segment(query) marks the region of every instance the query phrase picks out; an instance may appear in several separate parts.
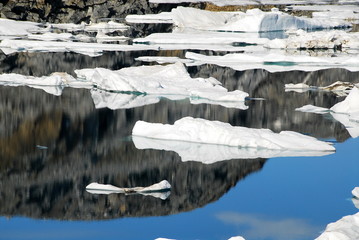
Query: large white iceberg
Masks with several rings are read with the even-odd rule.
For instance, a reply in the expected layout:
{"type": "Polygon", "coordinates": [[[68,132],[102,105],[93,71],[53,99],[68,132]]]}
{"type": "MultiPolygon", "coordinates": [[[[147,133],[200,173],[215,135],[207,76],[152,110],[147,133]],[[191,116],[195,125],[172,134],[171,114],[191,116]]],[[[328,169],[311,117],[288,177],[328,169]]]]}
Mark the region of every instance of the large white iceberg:
{"type": "Polygon", "coordinates": [[[226,88],[223,87],[219,81],[211,77],[206,79],[202,78],[191,78],[185,67],[181,62],[164,66],[144,66],[124,68],[114,71],[102,68],[74,70],[79,79],[90,82],[99,89],[108,91],[134,93],[140,93],[149,95],[162,96],[171,99],[181,99],[189,97],[193,100],[204,101],[223,103],[233,103],[241,109],[244,105],[243,103],[248,94],[239,90],[229,92],[226,88]]]}
{"type": "Polygon", "coordinates": [[[216,162],[234,159],[244,159],[267,158],[286,157],[309,156],[322,156],[334,153],[333,152],[327,151],[315,151],[282,149],[251,148],[243,147],[220,145],[209,144],[179,141],[171,140],[171,141],[146,137],[132,136],[132,139],[137,149],[149,149],[171,151],[176,152],[181,158],[182,162],[191,161],[195,161],[207,164],[211,164],[216,162]]]}
{"type": "Polygon", "coordinates": [[[210,121],[203,119],[188,117],[186,117],[176,121],[173,125],[157,123],[149,123],[142,121],[137,121],[131,133],[135,136],[139,136],[157,139],[174,140],[179,141],[200,143],[224,145],[230,146],[255,148],[276,149],[280,150],[282,149],[304,151],[332,151],[336,150],[333,146],[325,142],[320,141],[312,137],[290,131],[283,131],[279,133],[275,133],[268,129],[254,129],[243,127],[236,127],[229,124],[217,121],[210,121]]]}
{"type": "Polygon", "coordinates": [[[359,213],[357,213],[353,215],[349,215],[342,218],[336,222],[328,224],[324,232],[317,238],[314,240],[350,240],[359,239],[359,213]]]}
{"type": "MultiPolygon", "coordinates": [[[[296,17],[280,11],[278,9],[274,9],[270,12],[264,12],[258,9],[250,9],[245,12],[216,12],[186,7],[177,7],[170,12],[165,14],[162,13],[155,18],[152,14],[150,18],[143,16],[142,18],[144,22],[155,19],[168,21],[171,17],[174,24],[179,27],[198,29],[204,30],[225,31],[254,32],[284,31],[291,29],[304,29],[308,30],[336,28],[341,27],[348,27],[351,25],[339,20],[315,19],[300,17],[296,17]]],[[[141,17],[127,16],[126,21],[140,21],[141,17]]]]}

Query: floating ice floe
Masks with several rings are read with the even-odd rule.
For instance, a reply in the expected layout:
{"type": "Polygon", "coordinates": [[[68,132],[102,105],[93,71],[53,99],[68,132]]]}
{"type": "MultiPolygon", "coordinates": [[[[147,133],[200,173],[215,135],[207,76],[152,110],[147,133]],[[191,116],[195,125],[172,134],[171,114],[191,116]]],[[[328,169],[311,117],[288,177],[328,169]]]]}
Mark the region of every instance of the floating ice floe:
{"type": "Polygon", "coordinates": [[[26,51],[33,52],[74,52],[94,57],[102,55],[104,51],[129,51],[152,50],[158,50],[158,47],[154,46],[146,45],[135,45],[113,44],[87,43],[85,42],[69,42],[47,41],[21,40],[12,40],[6,39],[0,42],[0,48],[6,55],[11,54],[17,52],[22,52],[26,51]]]}
{"type": "Polygon", "coordinates": [[[78,78],[91,83],[99,89],[113,92],[152,95],[155,97],[165,97],[172,100],[190,98],[192,103],[199,103],[206,102],[245,109],[244,101],[248,94],[239,90],[229,92],[226,88],[222,87],[220,82],[212,77],[208,78],[191,78],[183,64],[179,63],[163,66],[146,66],[123,68],[116,71],[101,68],[74,70],[78,78]]]}
{"type": "Polygon", "coordinates": [[[163,200],[167,198],[170,194],[171,185],[170,184],[167,180],[164,180],[160,182],[147,187],[120,188],[109,184],[90,183],[90,184],[86,186],[86,191],[92,194],[110,194],[115,193],[134,194],[151,195],[151,196],[163,199],[163,200]]]}
{"type": "Polygon", "coordinates": [[[328,31],[306,32],[300,29],[296,31],[287,38],[285,39],[277,39],[271,40],[264,44],[265,47],[270,48],[293,49],[343,49],[348,48],[355,49],[359,49],[359,33],[354,32],[350,33],[343,31],[336,30],[328,31]]]}
{"type": "Polygon", "coordinates": [[[29,34],[33,31],[37,31],[37,29],[40,29],[40,25],[41,24],[32,22],[24,21],[18,21],[7,19],[0,18],[0,40],[7,38],[15,38],[27,36],[29,34]]]}
{"type": "MultiPolygon", "coordinates": [[[[283,31],[291,29],[304,29],[308,30],[336,28],[341,27],[349,27],[350,24],[340,21],[321,19],[313,19],[302,17],[295,17],[275,9],[271,12],[264,12],[258,9],[250,9],[245,12],[213,12],[194,8],[182,7],[177,7],[170,12],[172,13],[163,14],[156,19],[163,17],[168,20],[171,15],[173,21],[176,26],[181,27],[205,30],[222,31],[256,32],[283,31]]],[[[128,19],[134,18],[131,15],[128,19]]],[[[137,22],[140,17],[136,17],[137,22]]]]}
{"type": "Polygon", "coordinates": [[[313,90],[330,91],[338,95],[339,96],[347,96],[351,90],[355,87],[359,87],[359,83],[357,84],[346,82],[337,81],[327,86],[322,87],[314,86],[310,86],[304,83],[299,83],[295,84],[291,83],[289,84],[285,84],[285,91],[293,91],[301,93],[306,91],[313,90]]]}
{"type": "Polygon", "coordinates": [[[147,36],[143,38],[135,38],[133,41],[134,44],[146,44],[157,45],[163,48],[168,48],[169,45],[174,45],[178,48],[189,49],[203,49],[205,46],[209,49],[218,48],[216,49],[221,49],[220,47],[221,45],[223,50],[232,51],[241,51],[239,50],[254,51],[263,50],[263,45],[269,41],[267,38],[260,38],[257,33],[249,33],[227,32],[212,32],[200,30],[187,29],[183,29],[182,31],[177,30],[171,33],[154,33],[147,36]]]}
{"type": "Polygon", "coordinates": [[[79,81],[70,75],[66,73],[60,72],[56,72],[48,76],[39,77],[27,76],[12,73],[8,74],[0,74],[0,85],[9,86],[27,86],[38,89],[41,89],[48,93],[58,96],[62,94],[63,88],[67,86],[76,87],[86,88],[91,87],[88,83],[79,81]]]}
{"type": "Polygon", "coordinates": [[[291,149],[272,149],[260,148],[244,147],[220,145],[179,141],[173,140],[169,141],[167,140],[150,138],[148,137],[132,136],[133,142],[137,149],[149,149],[171,151],[176,152],[181,158],[182,162],[195,161],[205,164],[210,164],[222,161],[236,159],[245,159],[268,158],[287,157],[310,156],[324,156],[334,153],[330,151],[290,150],[291,149]]]}
{"type": "Polygon", "coordinates": [[[234,127],[227,123],[216,121],[210,121],[203,119],[189,117],[185,117],[177,121],[172,125],[157,123],[149,123],[142,121],[137,121],[132,131],[132,135],[157,139],[170,140],[188,142],[211,144],[248,148],[259,148],[281,150],[281,149],[303,151],[333,151],[336,149],[333,146],[325,142],[320,141],[312,137],[303,135],[292,131],[283,131],[280,133],[275,133],[268,129],[254,129],[243,127],[234,127]]]}
{"type": "Polygon", "coordinates": [[[324,232],[317,238],[314,240],[350,240],[359,239],[359,212],[353,215],[349,215],[342,218],[336,222],[328,224],[324,232]]]}
{"type": "Polygon", "coordinates": [[[229,240],[245,240],[243,237],[239,236],[235,236],[228,239],[229,240]]]}
{"type": "Polygon", "coordinates": [[[295,110],[305,112],[317,113],[321,114],[330,113],[334,119],[338,121],[344,125],[352,137],[355,138],[359,136],[359,89],[355,86],[349,93],[345,100],[336,104],[329,109],[327,108],[323,108],[310,105],[307,105],[300,108],[296,108],[295,110]]]}
{"type": "Polygon", "coordinates": [[[250,69],[264,69],[270,72],[278,72],[298,70],[303,71],[314,71],[331,68],[344,68],[350,71],[359,71],[359,59],[357,55],[349,56],[325,57],[317,57],[299,54],[297,55],[291,55],[281,51],[269,51],[269,53],[255,53],[251,54],[241,53],[232,53],[221,56],[210,56],[189,52],[186,53],[185,57],[193,61],[190,65],[214,64],[220,66],[229,67],[235,70],[242,71],[250,69]]]}

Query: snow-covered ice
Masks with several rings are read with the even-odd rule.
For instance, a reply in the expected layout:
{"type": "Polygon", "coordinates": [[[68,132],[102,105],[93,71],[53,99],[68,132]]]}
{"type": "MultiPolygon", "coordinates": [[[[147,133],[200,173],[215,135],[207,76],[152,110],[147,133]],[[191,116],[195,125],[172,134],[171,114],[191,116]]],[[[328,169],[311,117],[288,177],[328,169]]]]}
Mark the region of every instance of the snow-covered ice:
{"type": "Polygon", "coordinates": [[[345,100],[336,104],[332,107],[329,109],[332,111],[338,113],[354,114],[359,112],[359,89],[356,87],[354,87],[350,92],[348,96],[345,99],[345,100]]]}
{"type": "MultiPolygon", "coordinates": [[[[168,20],[170,15],[175,26],[202,30],[223,31],[256,32],[283,31],[291,29],[304,29],[308,30],[321,29],[326,29],[342,27],[349,27],[349,24],[339,20],[314,19],[310,18],[292,16],[277,9],[274,9],[270,12],[264,12],[258,9],[250,9],[245,12],[215,12],[186,7],[177,7],[169,13],[159,15],[156,19],[159,20],[162,18],[168,20]]],[[[136,17],[136,21],[140,21],[140,17],[136,17]]],[[[142,17],[146,22],[146,16],[142,17]]],[[[155,18],[152,14],[151,19],[155,18]]],[[[135,17],[129,16],[130,19],[135,17]]]]}
{"type": "Polygon", "coordinates": [[[132,136],[132,139],[137,149],[150,149],[170,151],[176,152],[181,158],[182,162],[191,161],[195,161],[207,164],[211,164],[216,162],[234,159],[245,159],[268,158],[287,157],[310,156],[322,156],[334,153],[333,152],[327,151],[308,151],[304,150],[298,151],[296,150],[280,149],[252,148],[232,146],[209,144],[189,142],[184,142],[172,140],[171,141],[146,137],[132,136]]]}
{"type": "Polygon", "coordinates": [[[160,182],[147,187],[142,187],[122,188],[118,187],[108,184],[101,184],[94,182],[86,186],[86,191],[93,194],[105,194],[120,193],[131,194],[135,193],[145,195],[149,195],[163,199],[165,199],[169,196],[169,192],[171,188],[171,187],[170,183],[166,180],[164,180],[160,182]]]}
{"type": "Polygon", "coordinates": [[[101,68],[74,70],[79,79],[90,82],[99,89],[109,91],[133,93],[140,93],[149,95],[162,96],[171,99],[178,99],[191,98],[192,102],[200,101],[211,102],[225,105],[234,103],[241,109],[244,105],[243,103],[248,94],[239,90],[229,92],[226,88],[223,87],[219,81],[211,77],[206,79],[202,78],[191,78],[185,67],[181,62],[164,66],[159,65],[151,66],[144,66],[124,68],[115,71],[101,68]]]}
{"type": "Polygon", "coordinates": [[[6,38],[16,38],[26,36],[32,32],[38,30],[36,29],[40,29],[40,25],[39,23],[24,21],[18,21],[7,19],[0,18],[0,40],[6,38]]]}
{"type": "Polygon", "coordinates": [[[349,215],[342,218],[336,222],[328,224],[324,232],[317,238],[314,240],[350,240],[359,239],[359,212],[353,215],[349,215]]]}
{"type": "Polygon", "coordinates": [[[188,117],[186,117],[176,121],[173,125],[157,123],[149,123],[142,121],[137,121],[131,133],[135,136],[139,136],[151,138],[189,142],[212,144],[240,147],[275,149],[279,150],[282,149],[304,151],[333,151],[336,149],[333,146],[325,142],[320,141],[312,137],[290,131],[283,131],[280,133],[275,133],[268,129],[254,129],[243,127],[236,127],[229,124],[217,121],[209,121],[204,119],[188,117]]]}

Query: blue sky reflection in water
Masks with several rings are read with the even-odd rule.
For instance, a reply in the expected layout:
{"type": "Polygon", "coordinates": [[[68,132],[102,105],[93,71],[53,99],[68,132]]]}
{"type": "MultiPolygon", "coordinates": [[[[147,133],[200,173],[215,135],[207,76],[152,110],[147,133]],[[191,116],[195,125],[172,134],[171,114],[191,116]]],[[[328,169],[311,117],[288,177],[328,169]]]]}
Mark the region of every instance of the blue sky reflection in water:
{"type": "Polygon", "coordinates": [[[337,150],[335,154],[319,157],[297,157],[268,159],[261,171],[253,173],[237,183],[238,184],[217,201],[195,210],[174,215],[159,217],[126,218],[98,221],[69,221],[39,220],[17,217],[8,218],[2,217],[0,221],[0,239],[153,239],[160,237],[179,239],[227,239],[232,236],[241,235],[248,239],[257,239],[280,240],[289,239],[296,240],[315,239],[328,223],[335,221],[346,215],[350,215],[358,212],[351,200],[351,190],[358,185],[358,177],[359,161],[356,149],[359,149],[359,139],[357,138],[334,144],[337,150]]]}

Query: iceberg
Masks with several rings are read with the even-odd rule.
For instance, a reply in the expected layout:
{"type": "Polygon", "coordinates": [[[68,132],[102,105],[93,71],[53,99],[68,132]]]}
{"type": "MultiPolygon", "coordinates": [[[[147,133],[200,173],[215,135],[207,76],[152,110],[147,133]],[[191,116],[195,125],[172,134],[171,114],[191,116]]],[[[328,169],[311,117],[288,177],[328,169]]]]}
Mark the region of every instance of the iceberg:
{"type": "Polygon", "coordinates": [[[114,71],[102,68],[74,70],[78,78],[88,82],[95,86],[101,90],[123,93],[142,94],[165,97],[171,99],[179,99],[190,98],[193,103],[200,102],[209,102],[227,106],[227,104],[241,108],[247,108],[244,104],[245,98],[248,97],[248,94],[239,90],[229,91],[226,88],[222,87],[220,82],[212,77],[208,78],[191,78],[185,67],[181,62],[164,66],[144,66],[124,68],[114,71]]]}
{"type": "Polygon", "coordinates": [[[324,232],[317,238],[314,240],[348,240],[359,239],[359,212],[353,215],[349,215],[342,218],[336,222],[328,224],[324,232]]]}
{"type": "Polygon", "coordinates": [[[330,110],[337,113],[341,113],[350,114],[359,113],[359,89],[356,87],[354,87],[349,93],[349,94],[345,99],[345,100],[336,104],[330,108],[330,110]]]}
{"type": "MultiPolygon", "coordinates": [[[[295,17],[275,9],[270,12],[264,12],[258,9],[250,9],[245,12],[215,12],[186,7],[177,7],[169,13],[158,16],[158,19],[162,18],[168,20],[171,15],[174,25],[184,28],[190,28],[203,30],[220,31],[256,32],[284,31],[291,29],[303,29],[308,30],[338,28],[350,27],[350,24],[344,22],[339,20],[338,21],[322,19],[313,19],[301,17],[295,17]]],[[[127,19],[133,19],[132,16],[127,19]]],[[[140,19],[137,16],[137,21],[140,19]]],[[[151,18],[155,18],[152,15],[151,18]]]]}
{"type": "Polygon", "coordinates": [[[209,144],[189,142],[184,142],[172,140],[170,141],[161,139],[147,138],[149,137],[132,136],[133,143],[137,149],[149,149],[171,151],[176,152],[181,158],[182,162],[193,161],[200,162],[204,164],[211,164],[222,161],[236,159],[245,159],[268,158],[287,157],[310,156],[324,156],[334,153],[329,151],[308,151],[302,150],[302,151],[283,149],[279,149],[251,148],[232,146],[209,144]]]}
{"type": "Polygon", "coordinates": [[[150,123],[142,121],[137,121],[132,131],[132,136],[138,136],[157,139],[170,140],[188,142],[222,145],[247,148],[259,148],[281,150],[281,149],[303,151],[335,151],[335,148],[330,144],[302,134],[290,131],[283,131],[279,133],[275,133],[268,129],[254,129],[243,127],[236,127],[229,124],[217,121],[209,121],[204,119],[188,117],[186,117],[176,121],[173,125],[157,123],[150,123]]]}
{"type": "Polygon", "coordinates": [[[169,196],[169,192],[171,188],[171,187],[170,183],[166,180],[164,180],[160,182],[147,187],[120,188],[109,184],[101,184],[94,182],[86,186],[86,191],[93,194],[110,194],[114,193],[135,194],[149,195],[160,198],[164,200],[165,199],[169,196]]]}

